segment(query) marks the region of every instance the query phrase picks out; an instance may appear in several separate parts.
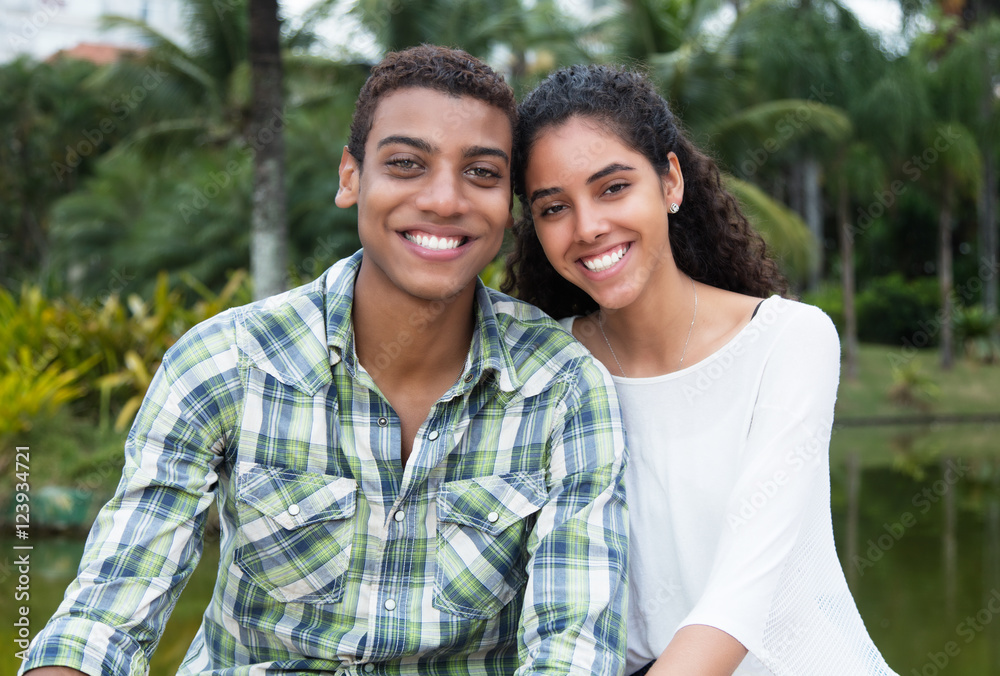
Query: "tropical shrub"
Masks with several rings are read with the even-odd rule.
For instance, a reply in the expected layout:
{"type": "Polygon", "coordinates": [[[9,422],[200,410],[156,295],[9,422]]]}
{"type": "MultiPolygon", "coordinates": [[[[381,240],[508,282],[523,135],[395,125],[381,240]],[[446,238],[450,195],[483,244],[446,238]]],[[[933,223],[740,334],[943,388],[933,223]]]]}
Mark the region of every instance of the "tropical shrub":
{"type": "Polygon", "coordinates": [[[906,280],[898,272],[874,280],[856,297],[856,309],[858,320],[858,336],[860,341],[893,345],[910,345],[919,348],[937,345],[940,331],[940,300],[936,278],[924,278],[906,280]]]}

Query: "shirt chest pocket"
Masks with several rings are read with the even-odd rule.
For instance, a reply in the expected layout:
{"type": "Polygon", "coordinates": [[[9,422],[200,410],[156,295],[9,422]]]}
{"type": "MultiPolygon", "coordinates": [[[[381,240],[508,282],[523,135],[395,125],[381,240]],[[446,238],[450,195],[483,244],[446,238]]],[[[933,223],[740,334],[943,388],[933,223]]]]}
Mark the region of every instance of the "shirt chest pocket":
{"type": "Polygon", "coordinates": [[[318,603],[337,603],[343,598],[343,579],[349,565],[355,528],[357,482],[353,479],[245,463],[240,463],[236,503],[239,521],[239,543],[234,557],[239,568],[273,598],[283,602],[318,603]]]}
{"type": "Polygon", "coordinates": [[[464,617],[482,619],[493,617],[516,596],[526,579],[527,539],[534,522],[533,516],[545,504],[547,494],[542,473],[514,473],[443,483],[437,497],[437,512],[438,522],[435,582],[433,605],[440,610],[464,617]]]}

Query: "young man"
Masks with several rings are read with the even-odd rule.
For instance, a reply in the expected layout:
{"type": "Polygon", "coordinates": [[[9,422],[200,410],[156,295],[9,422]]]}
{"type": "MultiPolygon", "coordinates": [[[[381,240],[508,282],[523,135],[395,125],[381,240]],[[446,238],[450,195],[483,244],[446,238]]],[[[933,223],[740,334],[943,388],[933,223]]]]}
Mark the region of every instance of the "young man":
{"type": "Polygon", "coordinates": [[[425,46],[390,55],[374,69],[360,96],[340,168],[339,207],[357,205],[362,251],[336,264],[311,285],[218,316],[193,329],[167,353],[129,436],[125,472],[117,494],[98,518],[77,577],[60,609],[35,640],[22,670],[43,667],[30,673],[144,674],[173,603],[200,556],[206,509],[216,499],[223,527],[219,581],[181,674],[335,673],[340,674],[620,674],[623,667],[627,527],[622,485],[623,435],[611,380],[572,339],[539,311],[484,287],[475,276],[497,253],[510,218],[509,160],[515,107],[511,90],[490,68],[462,52],[425,46]]]}

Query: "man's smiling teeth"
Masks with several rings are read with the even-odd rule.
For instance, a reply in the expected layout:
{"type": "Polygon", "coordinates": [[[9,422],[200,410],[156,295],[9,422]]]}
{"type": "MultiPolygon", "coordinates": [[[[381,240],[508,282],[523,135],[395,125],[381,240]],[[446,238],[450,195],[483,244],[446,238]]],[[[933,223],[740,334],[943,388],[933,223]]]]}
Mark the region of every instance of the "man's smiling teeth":
{"type": "Polygon", "coordinates": [[[441,237],[418,234],[404,233],[405,238],[423,248],[434,250],[443,250],[454,249],[462,244],[464,237],[441,237]]]}
{"type": "Polygon", "coordinates": [[[601,272],[615,265],[624,255],[628,250],[630,246],[626,244],[609,253],[605,253],[603,256],[590,259],[581,259],[581,262],[590,270],[596,272],[601,272]]]}

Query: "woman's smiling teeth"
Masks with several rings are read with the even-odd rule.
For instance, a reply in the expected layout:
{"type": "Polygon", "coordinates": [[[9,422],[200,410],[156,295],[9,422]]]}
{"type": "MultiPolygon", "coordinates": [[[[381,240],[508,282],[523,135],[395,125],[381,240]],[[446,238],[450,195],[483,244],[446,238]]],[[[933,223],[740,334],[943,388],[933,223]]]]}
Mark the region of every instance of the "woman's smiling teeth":
{"type": "Polygon", "coordinates": [[[446,250],[456,248],[462,244],[465,238],[463,237],[439,237],[438,236],[407,232],[403,234],[405,238],[423,248],[434,250],[446,250]]]}
{"type": "Polygon", "coordinates": [[[600,272],[608,269],[612,267],[621,260],[630,247],[630,244],[625,244],[612,251],[607,252],[601,255],[590,258],[582,258],[580,259],[584,266],[590,270],[596,272],[600,272]]]}

